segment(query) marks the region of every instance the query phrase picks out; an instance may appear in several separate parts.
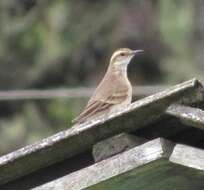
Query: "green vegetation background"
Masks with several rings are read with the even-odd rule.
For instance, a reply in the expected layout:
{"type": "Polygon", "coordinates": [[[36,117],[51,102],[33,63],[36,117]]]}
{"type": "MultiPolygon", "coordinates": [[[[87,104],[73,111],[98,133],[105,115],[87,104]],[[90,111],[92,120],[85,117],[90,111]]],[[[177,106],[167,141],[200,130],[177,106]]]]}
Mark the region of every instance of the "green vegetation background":
{"type": "MultiPolygon", "coordinates": [[[[127,47],[145,50],[145,54],[139,57],[129,66],[129,78],[134,85],[141,84],[173,84],[194,77],[203,80],[204,65],[203,61],[204,55],[204,1],[200,0],[135,0],[119,1],[65,0],[0,0],[0,90],[19,89],[36,89],[65,88],[83,86],[95,86],[104,74],[111,54],[116,48],[127,47]]],[[[48,136],[71,126],[70,120],[78,113],[86,103],[86,99],[53,99],[51,100],[27,101],[0,101],[0,154],[4,154],[48,136]]]]}

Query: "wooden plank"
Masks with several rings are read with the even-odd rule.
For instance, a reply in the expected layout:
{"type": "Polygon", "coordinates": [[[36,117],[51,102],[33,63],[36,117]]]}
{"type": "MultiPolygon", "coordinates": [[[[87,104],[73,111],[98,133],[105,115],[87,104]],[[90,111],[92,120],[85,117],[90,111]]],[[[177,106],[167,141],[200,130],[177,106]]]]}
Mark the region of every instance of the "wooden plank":
{"type": "Polygon", "coordinates": [[[78,190],[83,189],[92,190],[115,189],[120,190],[128,188],[130,190],[139,190],[143,189],[148,190],[152,190],[156,189],[161,190],[179,189],[184,190],[190,190],[192,189],[203,190],[204,184],[204,150],[199,149],[185,145],[179,144],[175,145],[171,142],[164,139],[158,138],[133,148],[83,169],[37,187],[32,190],[56,190],[60,189],[63,190],[67,189],[72,190],[78,190]]]}
{"type": "Polygon", "coordinates": [[[156,120],[162,115],[169,105],[175,102],[185,100],[186,103],[193,101],[198,101],[202,98],[200,91],[202,85],[195,79],[193,79],[174,86],[162,92],[150,96],[135,102],[128,107],[118,111],[117,113],[112,113],[100,117],[91,121],[58,133],[39,142],[23,148],[1,157],[0,160],[0,185],[20,177],[47,166],[78,154],[88,149],[93,145],[102,140],[115,135],[125,132],[133,131],[151,123],[156,120]]]}
{"type": "Polygon", "coordinates": [[[105,159],[117,154],[125,151],[141,144],[148,141],[147,139],[141,138],[134,135],[126,134],[127,133],[122,133],[118,135],[117,135],[99,142],[93,146],[92,150],[92,154],[95,162],[98,162],[105,159]]]}
{"type": "Polygon", "coordinates": [[[169,115],[173,116],[180,119],[181,121],[182,122],[187,125],[196,127],[204,130],[204,111],[198,108],[194,108],[192,107],[179,104],[173,104],[166,110],[166,114],[169,115]]]}
{"type": "Polygon", "coordinates": [[[170,157],[170,161],[174,163],[175,163],[189,167],[195,168],[204,171],[204,150],[196,148],[195,148],[188,146],[179,144],[177,145],[176,145],[173,151],[173,152],[170,157]]]}
{"type": "MultiPolygon", "coordinates": [[[[53,181],[41,186],[35,188],[32,190],[48,190],[50,189],[55,190],[62,189],[76,190],[83,189],[90,186],[101,182],[110,178],[121,174],[131,170],[135,168],[143,166],[143,165],[164,157],[170,153],[163,149],[163,140],[159,139],[154,140],[146,143],[117,155],[86,168],[61,178],[53,181]]],[[[173,144],[170,144],[171,148],[173,148],[173,144]]]]}
{"type": "Polygon", "coordinates": [[[111,178],[110,179],[97,184],[90,187],[86,188],[86,190],[106,190],[106,189],[122,190],[126,189],[131,190],[195,190],[204,190],[204,172],[203,172],[172,163],[164,159],[159,160],[155,161],[140,167],[134,169],[118,176],[111,178]]]}

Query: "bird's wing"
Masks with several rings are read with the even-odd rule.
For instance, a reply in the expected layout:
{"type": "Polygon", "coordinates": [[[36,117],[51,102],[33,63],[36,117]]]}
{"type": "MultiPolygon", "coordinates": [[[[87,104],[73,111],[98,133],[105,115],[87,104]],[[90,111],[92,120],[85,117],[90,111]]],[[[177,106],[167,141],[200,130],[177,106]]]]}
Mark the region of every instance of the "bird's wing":
{"type": "Polygon", "coordinates": [[[85,108],[85,110],[75,119],[72,121],[78,123],[85,121],[86,119],[95,115],[98,113],[102,112],[107,109],[114,105],[122,103],[127,97],[128,96],[128,92],[126,88],[124,89],[112,88],[112,90],[110,90],[108,94],[106,93],[107,96],[101,96],[101,94],[97,95],[96,95],[92,98],[90,100],[85,108]]]}
{"type": "Polygon", "coordinates": [[[86,106],[85,110],[76,118],[71,122],[78,123],[80,123],[84,121],[88,118],[93,116],[98,113],[106,109],[111,105],[109,104],[107,104],[100,101],[96,101],[91,104],[86,106]]]}

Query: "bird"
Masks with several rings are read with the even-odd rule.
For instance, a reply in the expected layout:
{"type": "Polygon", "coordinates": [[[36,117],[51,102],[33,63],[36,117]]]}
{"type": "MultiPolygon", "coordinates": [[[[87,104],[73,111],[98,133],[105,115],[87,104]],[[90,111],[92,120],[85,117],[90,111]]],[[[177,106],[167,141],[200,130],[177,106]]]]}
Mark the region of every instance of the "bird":
{"type": "Polygon", "coordinates": [[[128,78],[127,73],[127,69],[128,65],[134,56],[139,53],[144,51],[142,50],[134,50],[127,48],[120,48],[113,53],[110,59],[109,65],[104,77],[101,81],[88,102],[83,112],[71,122],[76,124],[80,124],[85,122],[98,116],[103,114],[113,112],[121,108],[123,108],[131,104],[132,98],[132,86],[128,78]]]}

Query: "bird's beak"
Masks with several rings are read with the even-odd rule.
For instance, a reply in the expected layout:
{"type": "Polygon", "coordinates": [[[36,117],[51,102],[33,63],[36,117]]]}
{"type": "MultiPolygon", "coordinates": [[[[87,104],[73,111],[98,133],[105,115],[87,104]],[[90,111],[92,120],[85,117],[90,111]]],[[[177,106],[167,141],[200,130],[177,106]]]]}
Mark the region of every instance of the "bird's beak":
{"type": "Polygon", "coordinates": [[[133,50],[132,53],[133,54],[135,55],[139,53],[144,52],[144,50],[133,50]]]}
{"type": "Polygon", "coordinates": [[[137,55],[139,53],[144,52],[144,50],[132,50],[130,54],[131,58],[135,57],[135,55],[137,55]]]}

